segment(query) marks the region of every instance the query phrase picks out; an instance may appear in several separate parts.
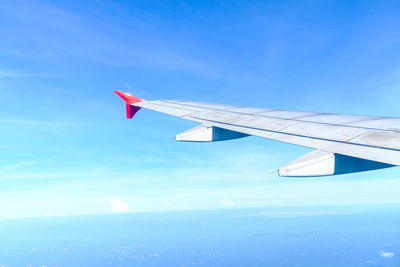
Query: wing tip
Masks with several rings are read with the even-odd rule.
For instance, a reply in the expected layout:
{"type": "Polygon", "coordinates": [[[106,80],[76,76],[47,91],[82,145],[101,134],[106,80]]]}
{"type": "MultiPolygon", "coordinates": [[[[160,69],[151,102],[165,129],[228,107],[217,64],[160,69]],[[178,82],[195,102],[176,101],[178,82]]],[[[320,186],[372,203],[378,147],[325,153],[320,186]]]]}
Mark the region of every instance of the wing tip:
{"type": "Polygon", "coordinates": [[[131,95],[130,94],[115,90],[114,93],[121,97],[125,102],[126,104],[126,116],[129,120],[130,119],[136,114],[136,112],[140,110],[140,107],[136,106],[134,106],[135,103],[144,102],[145,100],[139,98],[131,95]]]}
{"type": "Polygon", "coordinates": [[[143,102],[146,101],[142,99],[131,95],[127,93],[125,93],[117,90],[113,92],[121,97],[126,103],[127,104],[134,104],[139,102],[143,102]]]}

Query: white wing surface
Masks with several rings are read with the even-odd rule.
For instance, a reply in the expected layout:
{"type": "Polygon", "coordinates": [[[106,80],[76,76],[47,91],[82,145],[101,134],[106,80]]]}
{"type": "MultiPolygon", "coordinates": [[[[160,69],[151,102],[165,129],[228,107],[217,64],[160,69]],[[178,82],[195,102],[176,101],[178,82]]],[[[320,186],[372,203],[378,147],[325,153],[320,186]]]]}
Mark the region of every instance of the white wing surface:
{"type": "Polygon", "coordinates": [[[145,101],[121,92],[115,91],[126,101],[128,118],[132,118],[138,109],[143,108],[153,110],[200,123],[202,125],[177,136],[178,141],[220,141],[252,135],[316,149],[317,150],[279,169],[279,175],[284,176],[316,176],[348,173],[388,167],[395,165],[400,165],[400,118],[361,116],[321,113],[301,112],[271,109],[263,109],[201,103],[185,101],[168,100],[158,101],[145,101]]]}

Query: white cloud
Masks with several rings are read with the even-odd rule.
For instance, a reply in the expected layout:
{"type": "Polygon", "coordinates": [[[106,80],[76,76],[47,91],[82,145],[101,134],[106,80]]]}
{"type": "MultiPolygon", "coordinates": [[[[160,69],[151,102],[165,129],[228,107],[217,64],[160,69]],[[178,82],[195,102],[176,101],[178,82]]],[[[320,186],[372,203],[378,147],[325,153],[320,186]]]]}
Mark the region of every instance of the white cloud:
{"type": "Polygon", "coordinates": [[[126,203],[117,198],[113,198],[109,200],[109,204],[110,204],[114,212],[132,212],[132,210],[130,206],[126,203]]]}
{"type": "Polygon", "coordinates": [[[222,200],[220,204],[225,207],[230,207],[234,206],[234,203],[232,201],[228,200],[222,200]]]}
{"type": "Polygon", "coordinates": [[[382,257],[389,258],[394,256],[394,253],[392,252],[386,252],[382,250],[380,250],[380,256],[382,257]]]}

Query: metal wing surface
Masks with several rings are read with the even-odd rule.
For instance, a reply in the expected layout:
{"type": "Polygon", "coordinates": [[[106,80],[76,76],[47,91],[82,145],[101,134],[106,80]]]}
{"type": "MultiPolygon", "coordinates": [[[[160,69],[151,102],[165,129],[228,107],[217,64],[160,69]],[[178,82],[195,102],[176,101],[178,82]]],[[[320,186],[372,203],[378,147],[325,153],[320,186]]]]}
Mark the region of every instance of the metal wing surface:
{"type": "MultiPolygon", "coordinates": [[[[318,153],[306,156],[306,160],[297,160],[286,166],[290,168],[286,170],[281,168],[279,173],[283,176],[314,176],[355,172],[350,169],[367,163],[366,170],[388,167],[394,165],[400,165],[400,118],[362,116],[322,113],[290,111],[273,109],[249,108],[245,107],[199,103],[195,102],[171,100],[151,101],[135,100],[131,103],[127,102],[127,115],[129,105],[133,108],[143,108],[164,113],[200,123],[202,125],[177,136],[177,140],[188,141],[219,141],[252,135],[316,149],[318,153]],[[356,158],[366,160],[353,163],[356,158]],[[379,167],[370,168],[376,163],[383,163],[376,165],[379,167]],[[321,162],[324,162],[330,166],[324,167],[321,162]],[[343,172],[343,167],[350,170],[343,172]],[[325,160],[330,155],[332,159],[325,160]],[[339,162],[346,163],[338,166],[339,162]],[[311,172],[306,170],[311,167],[311,172]],[[317,171],[318,167],[323,169],[317,171]]],[[[363,167],[355,171],[364,171],[363,167]]]]}

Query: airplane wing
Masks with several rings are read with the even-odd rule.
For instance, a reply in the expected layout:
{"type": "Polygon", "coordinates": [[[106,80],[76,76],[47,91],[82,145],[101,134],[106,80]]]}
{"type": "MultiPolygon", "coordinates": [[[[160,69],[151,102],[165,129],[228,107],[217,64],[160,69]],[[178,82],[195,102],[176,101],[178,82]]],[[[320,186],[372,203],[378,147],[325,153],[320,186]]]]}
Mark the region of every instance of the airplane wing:
{"type": "Polygon", "coordinates": [[[293,177],[335,175],[392,167],[400,164],[400,118],[360,116],[324,113],[301,112],[272,109],[249,108],[245,107],[199,103],[195,102],[170,100],[146,101],[119,91],[114,92],[126,101],[127,118],[132,118],[141,107],[200,123],[200,125],[176,136],[177,141],[220,141],[239,138],[251,135],[280,141],[311,148],[315,150],[287,164],[279,169],[279,175],[293,177]]]}

